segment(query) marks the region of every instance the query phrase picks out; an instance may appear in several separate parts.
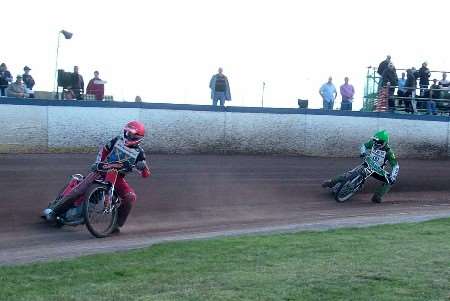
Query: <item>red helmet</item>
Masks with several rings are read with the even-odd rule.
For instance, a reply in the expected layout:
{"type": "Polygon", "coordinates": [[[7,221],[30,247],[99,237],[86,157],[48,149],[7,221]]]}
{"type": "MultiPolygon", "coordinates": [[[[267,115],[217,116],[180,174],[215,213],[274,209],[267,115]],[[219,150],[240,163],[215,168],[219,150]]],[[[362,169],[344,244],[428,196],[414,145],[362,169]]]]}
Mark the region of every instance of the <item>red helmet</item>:
{"type": "Polygon", "coordinates": [[[145,129],[144,124],[138,121],[132,121],[128,123],[127,123],[125,127],[124,128],[124,132],[123,136],[125,145],[128,146],[132,146],[137,145],[144,139],[145,133],[145,129]]]}

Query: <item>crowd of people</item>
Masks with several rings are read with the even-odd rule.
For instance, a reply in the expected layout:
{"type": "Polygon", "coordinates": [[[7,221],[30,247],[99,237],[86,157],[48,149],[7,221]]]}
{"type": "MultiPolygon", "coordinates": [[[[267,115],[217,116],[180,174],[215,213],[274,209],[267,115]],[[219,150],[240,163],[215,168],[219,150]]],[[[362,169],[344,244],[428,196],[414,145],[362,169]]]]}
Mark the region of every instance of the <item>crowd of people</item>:
{"type": "Polygon", "coordinates": [[[416,113],[420,109],[426,109],[427,114],[437,114],[437,108],[441,100],[446,99],[446,96],[450,90],[450,82],[447,78],[447,73],[443,71],[441,80],[435,79],[431,80],[434,84],[430,85],[431,72],[428,66],[427,62],[423,62],[421,67],[417,70],[414,66],[401,73],[401,77],[398,79],[397,71],[389,54],[379,65],[377,71],[380,77],[378,86],[380,91],[384,89],[387,93],[388,101],[388,109],[393,112],[396,108],[396,99],[399,106],[404,106],[405,112],[412,113],[416,113]],[[420,92],[417,94],[417,89],[420,92]],[[395,94],[396,89],[397,93],[395,94]]]}
{"type": "MultiPolygon", "coordinates": [[[[85,90],[85,84],[82,76],[79,72],[79,67],[74,65],[73,73],[70,73],[70,77],[67,85],[63,87],[62,99],[73,100],[81,100],[86,98],[96,100],[104,100],[105,96],[104,89],[106,82],[100,79],[98,71],[94,71],[94,77],[89,82],[85,90]]],[[[31,68],[26,65],[23,69],[23,74],[19,74],[14,78],[4,62],[0,66],[0,96],[6,97],[25,98],[34,98],[34,91],[35,81],[31,74],[30,75],[31,68]]]]}

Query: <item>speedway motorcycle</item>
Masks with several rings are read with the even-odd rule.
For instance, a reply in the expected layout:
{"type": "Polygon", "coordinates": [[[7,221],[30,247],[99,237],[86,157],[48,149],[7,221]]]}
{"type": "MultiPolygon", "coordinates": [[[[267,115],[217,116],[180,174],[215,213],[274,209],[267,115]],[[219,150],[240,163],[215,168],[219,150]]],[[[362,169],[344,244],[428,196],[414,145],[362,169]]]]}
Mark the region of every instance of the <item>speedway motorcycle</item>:
{"type": "Polygon", "coordinates": [[[353,195],[362,189],[367,179],[372,176],[380,180],[390,184],[391,182],[390,178],[389,173],[380,166],[379,161],[382,159],[373,151],[363,157],[363,161],[360,165],[346,173],[346,177],[344,181],[338,183],[333,187],[331,189],[336,201],[339,202],[344,202],[351,198],[353,195]]]}
{"type": "MultiPolygon", "coordinates": [[[[102,238],[111,234],[117,228],[118,210],[122,202],[115,191],[115,184],[120,171],[131,168],[127,161],[110,163],[100,163],[96,164],[95,179],[89,186],[84,194],[77,199],[75,201],[70,209],[60,216],[56,216],[55,223],[56,227],[61,227],[65,225],[72,226],[85,225],[90,233],[97,238],[102,238]]],[[[70,193],[85,177],[80,174],[74,174],[69,179],[68,183],[62,189],[55,199],[51,201],[48,207],[50,208],[56,203],[60,201],[62,197],[70,193]]]]}

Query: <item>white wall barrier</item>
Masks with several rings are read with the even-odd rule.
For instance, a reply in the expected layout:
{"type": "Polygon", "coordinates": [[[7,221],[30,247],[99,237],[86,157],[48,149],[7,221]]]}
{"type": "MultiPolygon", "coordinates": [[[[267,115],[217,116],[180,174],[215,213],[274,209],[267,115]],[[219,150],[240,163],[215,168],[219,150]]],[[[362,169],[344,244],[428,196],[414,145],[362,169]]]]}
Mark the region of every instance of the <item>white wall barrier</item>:
{"type": "Polygon", "coordinates": [[[138,119],[145,123],[148,133],[143,145],[147,151],[155,153],[219,153],[274,154],[349,157],[357,155],[360,143],[367,140],[376,130],[385,129],[390,132],[393,147],[399,157],[426,158],[449,157],[449,117],[415,117],[392,114],[352,112],[348,113],[332,112],[327,114],[323,111],[313,110],[298,111],[294,109],[262,109],[238,108],[223,110],[214,110],[205,106],[161,105],[134,105],[80,106],[75,103],[67,103],[61,106],[49,101],[49,105],[23,102],[19,104],[0,103],[0,153],[25,152],[68,152],[91,151],[111,137],[120,134],[124,124],[128,121],[138,119]]]}

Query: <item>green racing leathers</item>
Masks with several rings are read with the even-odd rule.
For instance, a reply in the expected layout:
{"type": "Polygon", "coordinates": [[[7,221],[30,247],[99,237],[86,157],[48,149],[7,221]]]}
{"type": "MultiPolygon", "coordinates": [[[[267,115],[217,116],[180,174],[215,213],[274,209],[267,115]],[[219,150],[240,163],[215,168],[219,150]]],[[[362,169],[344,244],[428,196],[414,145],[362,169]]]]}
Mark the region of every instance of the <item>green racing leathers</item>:
{"type": "MultiPolygon", "coordinates": [[[[391,172],[389,176],[389,183],[387,183],[385,179],[380,177],[375,174],[374,173],[373,177],[379,180],[383,182],[375,191],[374,195],[372,199],[375,202],[380,202],[383,196],[389,191],[392,184],[394,184],[397,178],[399,170],[399,165],[397,160],[393,151],[387,143],[380,148],[376,149],[374,146],[374,140],[370,140],[360,146],[360,152],[361,156],[370,156],[382,169],[388,161],[391,168],[391,172]]],[[[347,172],[331,179],[328,186],[332,187],[341,182],[345,181],[349,174],[347,172]]]]}

